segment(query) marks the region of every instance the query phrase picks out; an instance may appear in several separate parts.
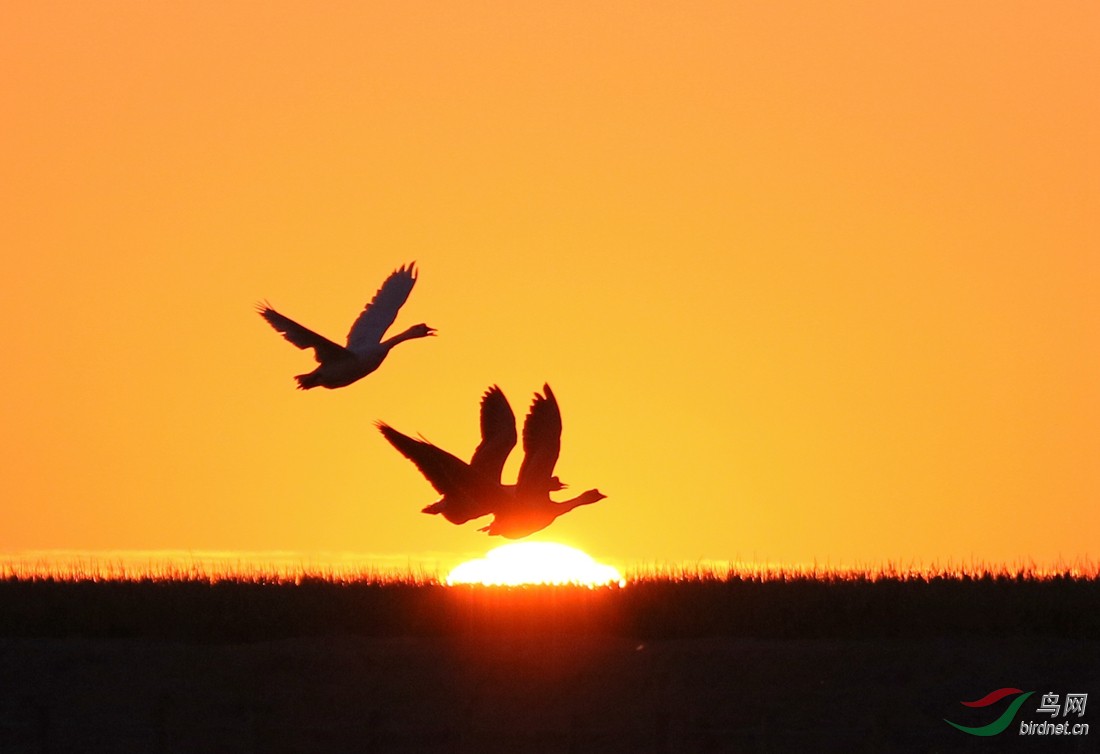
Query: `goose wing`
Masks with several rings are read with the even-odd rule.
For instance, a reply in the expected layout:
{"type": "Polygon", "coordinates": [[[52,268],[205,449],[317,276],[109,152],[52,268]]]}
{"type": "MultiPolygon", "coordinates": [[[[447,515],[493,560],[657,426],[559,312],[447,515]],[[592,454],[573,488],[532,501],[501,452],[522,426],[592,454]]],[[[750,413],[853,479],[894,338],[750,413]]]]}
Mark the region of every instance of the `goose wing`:
{"type": "Polygon", "coordinates": [[[315,358],[320,363],[348,358],[352,358],[352,354],[346,348],[335,343],[279,313],[265,303],[257,304],[257,311],[274,329],[282,334],[286,340],[301,349],[313,348],[315,352],[315,358]]]}
{"type": "Polygon", "coordinates": [[[382,422],[377,422],[376,426],[391,445],[414,464],[440,495],[445,495],[455,492],[459,486],[469,467],[465,462],[446,451],[430,443],[409,437],[382,422]]]}
{"type": "Polygon", "coordinates": [[[470,464],[471,468],[495,482],[499,482],[503,467],[511,451],[517,443],[517,434],[515,416],[506,398],[498,386],[494,385],[488,389],[482,398],[480,416],[481,441],[473,454],[470,464]]]}
{"type": "Polygon", "coordinates": [[[353,324],[347,336],[347,348],[356,352],[367,351],[380,343],[385,332],[393,323],[401,306],[405,303],[417,279],[415,263],[411,263],[396,270],[385,280],[373,298],[365,307],[353,324]]]}
{"type": "Polygon", "coordinates": [[[545,396],[536,393],[528,414],[525,420],[523,432],[523,446],[525,455],[519,471],[516,488],[517,496],[521,498],[530,495],[544,495],[548,493],[552,474],[560,452],[560,441],[562,425],[559,407],[549,385],[544,384],[543,388],[545,396]]]}

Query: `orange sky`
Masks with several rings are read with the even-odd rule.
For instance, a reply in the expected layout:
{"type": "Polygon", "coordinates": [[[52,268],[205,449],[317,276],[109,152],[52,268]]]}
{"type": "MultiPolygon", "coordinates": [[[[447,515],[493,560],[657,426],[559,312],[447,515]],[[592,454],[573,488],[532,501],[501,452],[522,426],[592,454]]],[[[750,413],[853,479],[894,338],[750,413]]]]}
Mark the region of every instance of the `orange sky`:
{"type": "Polygon", "coordinates": [[[5,255],[0,302],[7,365],[0,372],[0,549],[180,549],[478,553],[499,542],[418,512],[435,493],[372,427],[378,418],[467,457],[477,440],[477,399],[497,382],[521,415],[544,380],[558,393],[565,425],[559,474],[577,490],[599,487],[609,499],[565,517],[541,535],[617,560],[757,559],[778,562],[1041,561],[1100,557],[1100,305],[1100,7],[1091,3],[439,3],[6,2],[0,10],[0,247],[5,255]],[[427,321],[440,337],[401,345],[378,373],[344,390],[297,392],[291,376],[312,369],[310,357],[285,343],[251,309],[258,298],[338,341],[389,270],[415,258],[422,276],[395,327],[427,321]]]}

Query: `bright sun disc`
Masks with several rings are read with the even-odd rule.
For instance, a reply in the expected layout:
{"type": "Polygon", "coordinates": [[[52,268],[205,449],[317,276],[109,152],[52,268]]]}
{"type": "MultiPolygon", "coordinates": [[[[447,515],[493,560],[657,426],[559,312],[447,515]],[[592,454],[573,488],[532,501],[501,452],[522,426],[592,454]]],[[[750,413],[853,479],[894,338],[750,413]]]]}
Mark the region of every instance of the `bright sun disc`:
{"type": "Polygon", "coordinates": [[[602,586],[614,583],[624,587],[625,582],[618,570],[611,566],[598,563],[582,551],[561,544],[546,542],[519,542],[498,547],[487,553],[485,557],[465,562],[454,568],[447,577],[446,584],[477,584],[489,586],[512,586],[530,584],[602,586]]]}

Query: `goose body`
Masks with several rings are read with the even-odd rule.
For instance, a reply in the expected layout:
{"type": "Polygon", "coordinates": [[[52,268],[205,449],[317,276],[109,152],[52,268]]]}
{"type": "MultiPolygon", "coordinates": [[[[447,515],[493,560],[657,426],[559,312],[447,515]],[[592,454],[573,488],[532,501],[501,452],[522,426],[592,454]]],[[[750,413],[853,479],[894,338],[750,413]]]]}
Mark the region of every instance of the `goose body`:
{"type": "Polygon", "coordinates": [[[393,324],[399,310],[407,299],[418,277],[414,263],[398,268],[388,277],[354,322],[347,336],[346,345],[342,346],[284,316],[265,303],[257,305],[258,313],[289,342],[301,349],[312,348],[319,365],[314,371],[296,376],[299,389],[307,390],[316,387],[337,388],[349,385],[378,369],[394,346],[407,340],[435,335],[435,329],[421,323],[387,339],[382,339],[387,329],[393,324]]]}
{"type": "Polygon", "coordinates": [[[381,422],[376,425],[388,442],[414,464],[442,497],[439,501],[424,508],[423,513],[443,515],[451,523],[460,524],[491,513],[508,493],[506,487],[501,484],[501,473],[506,460],[517,441],[515,418],[510,405],[499,387],[493,386],[486,391],[481,400],[480,419],[481,441],[468,463],[429,442],[412,438],[381,422]]]}

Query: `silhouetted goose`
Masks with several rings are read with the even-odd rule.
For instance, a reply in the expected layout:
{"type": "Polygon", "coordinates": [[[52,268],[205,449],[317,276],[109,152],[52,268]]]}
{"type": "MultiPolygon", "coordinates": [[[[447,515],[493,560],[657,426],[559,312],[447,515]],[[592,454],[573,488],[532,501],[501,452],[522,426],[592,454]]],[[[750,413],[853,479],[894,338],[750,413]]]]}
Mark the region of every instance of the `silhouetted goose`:
{"type": "MultiPolygon", "coordinates": [[[[450,453],[427,441],[414,439],[381,422],[376,424],[383,435],[400,453],[413,462],[423,475],[442,496],[440,500],[422,509],[426,514],[441,514],[451,523],[460,524],[493,512],[505,497],[513,494],[513,486],[500,484],[501,473],[507,458],[517,441],[516,423],[512,409],[499,387],[493,386],[486,391],[481,400],[480,419],[481,441],[468,464],[450,453]]],[[[554,476],[550,486],[557,491],[565,486],[554,476]]]]}
{"type": "Polygon", "coordinates": [[[478,530],[512,539],[522,538],[547,527],[558,517],[580,506],[594,503],[607,497],[594,488],[570,500],[558,503],[550,499],[549,492],[554,490],[557,477],[551,476],[559,456],[562,425],[559,407],[549,385],[543,384],[544,396],[536,393],[530,410],[525,420],[523,434],[524,457],[513,494],[504,498],[494,511],[494,519],[489,525],[478,530]]]}
{"type": "Polygon", "coordinates": [[[295,376],[299,389],[307,390],[314,387],[336,388],[349,385],[376,370],[394,346],[406,340],[434,335],[435,329],[420,323],[384,341],[382,337],[394,321],[400,308],[406,301],[417,279],[414,263],[398,268],[388,277],[354,322],[347,337],[347,346],[342,346],[297,323],[274,310],[266,302],[256,305],[259,314],[290,342],[301,349],[313,348],[319,367],[312,372],[295,376]]]}

